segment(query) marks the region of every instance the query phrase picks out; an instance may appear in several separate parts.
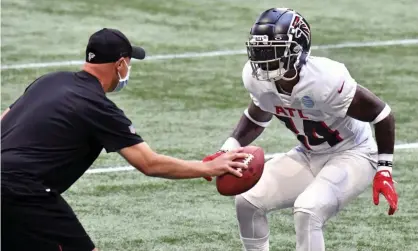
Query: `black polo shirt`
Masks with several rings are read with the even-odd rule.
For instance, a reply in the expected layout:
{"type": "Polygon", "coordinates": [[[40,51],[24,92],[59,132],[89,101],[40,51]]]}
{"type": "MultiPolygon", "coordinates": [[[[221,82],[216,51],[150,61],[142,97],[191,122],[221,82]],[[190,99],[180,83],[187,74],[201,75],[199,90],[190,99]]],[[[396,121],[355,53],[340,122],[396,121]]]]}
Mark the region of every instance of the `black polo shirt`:
{"type": "Polygon", "coordinates": [[[1,121],[1,168],[2,192],[22,193],[26,194],[49,189],[61,193],[67,189],[89,168],[99,155],[103,148],[108,152],[113,152],[143,142],[141,138],[135,131],[131,122],[115,104],[107,98],[98,79],[83,70],[79,72],[57,72],[45,75],[39,78],[28,87],[23,95],[12,105],[11,109],[1,121]]]}

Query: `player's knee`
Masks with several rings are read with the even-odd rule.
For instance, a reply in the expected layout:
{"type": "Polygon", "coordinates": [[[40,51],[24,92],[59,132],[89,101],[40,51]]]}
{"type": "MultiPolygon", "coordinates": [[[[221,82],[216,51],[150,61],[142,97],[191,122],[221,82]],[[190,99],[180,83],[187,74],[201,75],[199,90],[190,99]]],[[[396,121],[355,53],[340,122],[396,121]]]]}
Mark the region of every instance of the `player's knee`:
{"type": "Polygon", "coordinates": [[[320,229],[324,226],[324,221],[313,212],[308,210],[297,210],[295,211],[294,212],[294,218],[295,228],[297,232],[301,232],[313,230],[320,229]]]}
{"type": "Polygon", "coordinates": [[[255,206],[246,199],[241,195],[237,195],[235,198],[235,202],[236,210],[238,218],[241,216],[255,215],[254,214],[255,212],[262,213],[260,214],[265,214],[265,211],[255,206]]]}
{"type": "Polygon", "coordinates": [[[238,221],[241,237],[246,238],[268,238],[269,231],[267,218],[266,211],[255,206],[245,199],[242,195],[235,196],[235,201],[238,221]]]}
{"type": "Polygon", "coordinates": [[[294,204],[294,212],[303,212],[315,216],[320,222],[325,223],[329,218],[333,216],[338,212],[339,208],[339,202],[335,193],[334,192],[332,187],[322,184],[324,185],[318,185],[316,188],[321,188],[318,186],[322,186],[322,189],[316,189],[312,187],[299,195],[294,204]]]}
{"type": "Polygon", "coordinates": [[[266,216],[267,212],[263,209],[259,208],[251,203],[241,195],[239,195],[235,197],[236,212],[239,225],[245,225],[249,222],[252,224],[254,224],[250,222],[258,221],[261,224],[267,223],[266,216]]]}

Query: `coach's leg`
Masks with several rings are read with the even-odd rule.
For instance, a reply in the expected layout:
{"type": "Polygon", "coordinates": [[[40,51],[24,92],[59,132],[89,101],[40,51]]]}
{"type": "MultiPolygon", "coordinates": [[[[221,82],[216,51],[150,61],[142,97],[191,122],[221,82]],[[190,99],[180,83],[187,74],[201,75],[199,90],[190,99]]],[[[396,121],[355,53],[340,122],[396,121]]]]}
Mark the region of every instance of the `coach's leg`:
{"type": "Polygon", "coordinates": [[[338,155],[333,155],[318,174],[315,179],[297,199],[294,206],[294,216],[297,241],[296,246],[296,250],[323,251],[325,247],[323,233],[323,227],[326,221],[344,207],[348,203],[362,193],[371,183],[375,170],[371,162],[366,158],[354,151],[347,151],[338,155]]]}
{"type": "Polygon", "coordinates": [[[273,210],[291,207],[299,194],[305,189],[314,178],[308,166],[306,159],[302,158],[291,158],[287,155],[281,157],[277,157],[267,162],[262,176],[258,183],[250,190],[235,197],[237,218],[239,223],[240,237],[246,251],[264,251],[269,250],[269,229],[266,214],[273,210]]]}

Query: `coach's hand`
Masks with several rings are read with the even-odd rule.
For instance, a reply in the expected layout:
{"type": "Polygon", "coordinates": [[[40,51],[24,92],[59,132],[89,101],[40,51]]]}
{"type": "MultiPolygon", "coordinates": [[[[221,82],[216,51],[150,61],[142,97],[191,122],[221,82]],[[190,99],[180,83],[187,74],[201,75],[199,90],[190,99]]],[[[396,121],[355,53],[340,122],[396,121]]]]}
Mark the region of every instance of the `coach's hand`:
{"type": "MultiPolygon", "coordinates": [[[[202,159],[204,160],[201,161],[206,162],[211,161],[223,154],[227,152],[226,151],[220,150],[215,153],[210,155],[209,155],[202,159]]],[[[208,182],[212,181],[212,177],[208,176],[209,177],[204,177],[208,182]]]]}
{"type": "Polygon", "coordinates": [[[373,200],[375,205],[379,205],[379,197],[380,193],[384,195],[384,196],[388,202],[390,207],[389,208],[388,215],[393,215],[396,210],[397,210],[398,198],[393,182],[391,173],[387,170],[382,170],[377,172],[374,178],[373,185],[373,200]]]}
{"type": "Polygon", "coordinates": [[[248,154],[239,152],[243,149],[239,148],[226,152],[222,151],[218,151],[217,153],[207,156],[203,160],[204,163],[205,161],[209,168],[210,176],[204,177],[206,180],[211,181],[213,176],[219,176],[226,173],[230,173],[238,177],[242,176],[241,170],[249,167],[241,162],[234,162],[233,160],[241,158],[246,158],[248,154]]]}

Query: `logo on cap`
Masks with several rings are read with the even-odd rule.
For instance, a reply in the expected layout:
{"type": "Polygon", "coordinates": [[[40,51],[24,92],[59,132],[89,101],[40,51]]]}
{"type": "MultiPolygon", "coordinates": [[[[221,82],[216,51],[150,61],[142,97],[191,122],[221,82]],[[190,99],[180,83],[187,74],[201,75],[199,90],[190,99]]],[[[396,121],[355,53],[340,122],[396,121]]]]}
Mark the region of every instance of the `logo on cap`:
{"type": "Polygon", "coordinates": [[[88,61],[91,61],[95,56],[95,54],[91,52],[89,52],[88,55],[88,61]]]}

